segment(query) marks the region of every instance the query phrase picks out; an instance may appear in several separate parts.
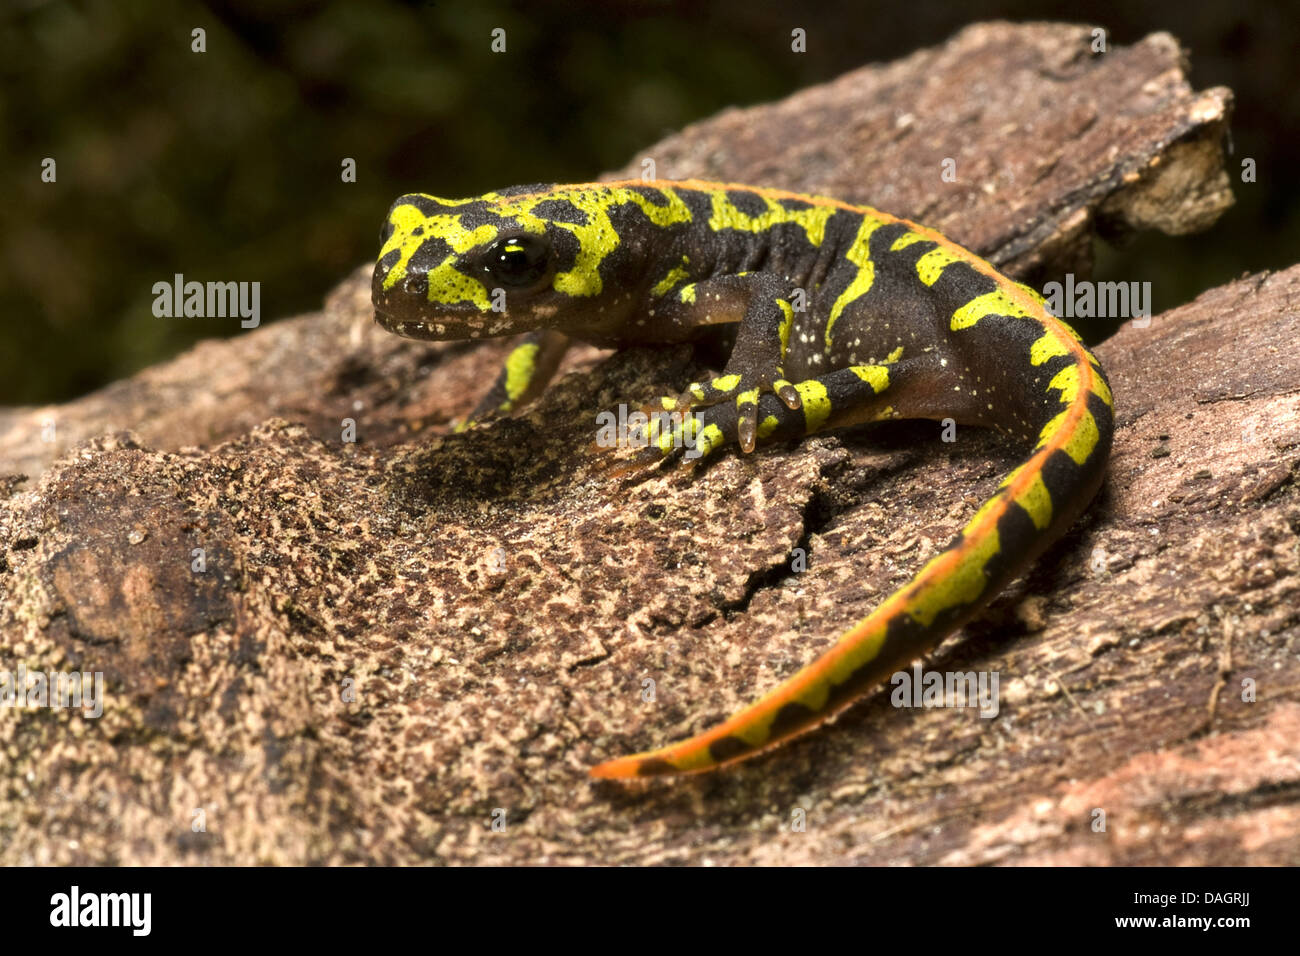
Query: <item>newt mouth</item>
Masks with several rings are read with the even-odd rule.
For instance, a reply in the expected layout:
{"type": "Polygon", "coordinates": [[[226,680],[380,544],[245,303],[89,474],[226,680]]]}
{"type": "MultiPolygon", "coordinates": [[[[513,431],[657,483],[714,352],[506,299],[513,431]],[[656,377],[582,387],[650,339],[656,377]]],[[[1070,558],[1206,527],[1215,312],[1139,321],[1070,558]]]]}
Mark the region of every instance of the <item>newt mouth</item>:
{"type": "Polygon", "coordinates": [[[376,305],[374,308],[374,316],[375,322],[387,331],[400,334],[397,327],[400,323],[395,316],[376,305]]]}
{"type": "Polygon", "coordinates": [[[377,324],[386,331],[408,338],[432,341],[444,341],[482,337],[481,331],[464,328],[455,323],[430,321],[423,319],[404,319],[376,305],[374,309],[374,317],[377,324]]]}
{"type": "Polygon", "coordinates": [[[434,330],[428,323],[421,321],[410,321],[402,319],[377,307],[375,307],[375,322],[387,331],[401,336],[413,338],[435,338],[434,330]]]}

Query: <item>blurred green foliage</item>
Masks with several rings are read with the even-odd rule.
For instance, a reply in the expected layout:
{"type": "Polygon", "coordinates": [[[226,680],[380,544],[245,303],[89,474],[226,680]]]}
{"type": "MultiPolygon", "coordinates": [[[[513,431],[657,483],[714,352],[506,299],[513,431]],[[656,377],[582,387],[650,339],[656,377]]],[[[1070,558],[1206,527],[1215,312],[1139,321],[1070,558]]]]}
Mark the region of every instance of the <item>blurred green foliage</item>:
{"type": "Polygon", "coordinates": [[[1108,26],[1114,43],[1130,43],[1154,29],[1171,29],[1191,48],[1196,85],[1230,84],[1237,92],[1236,152],[1259,160],[1259,184],[1235,187],[1240,205],[1209,235],[1144,241],[1140,269],[1120,255],[1103,257],[1101,272],[1154,281],[1156,309],[1167,308],[1244,271],[1288,265],[1300,259],[1299,191],[1289,166],[1297,152],[1296,17],[1264,3],[1197,10],[1166,0],[1141,7],[1114,1],[1085,11],[1076,3],[981,2],[955,8],[918,2],[892,8],[840,0],[819,5],[722,2],[393,2],[127,0],[41,3],[10,2],[0,16],[0,176],[0,403],[53,402],[73,397],[177,352],[200,338],[238,333],[238,320],[161,320],[152,315],[153,284],[183,272],[187,279],[261,280],[264,320],[311,310],[348,270],[372,257],[381,218],[393,196],[413,189],[465,196],[510,183],[585,179],[624,162],[663,135],[725,107],[771,100],[871,61],[890,60],[944,39],[967,22],[991,18],[1087,20],[1108,26]],[[790,53],[792,27],[808,30],[808,54],[790,53]],[[340,182],[343,158],[357,161],[357,183],[340,182]],[[40,181],[44,157],[57,160],[57,183],[40,181]],[[506,29],[507,53],[491,52],[491,30],[506,29]],[[206,30],[206,53],[191,53],[191,30],[206,30]]]}

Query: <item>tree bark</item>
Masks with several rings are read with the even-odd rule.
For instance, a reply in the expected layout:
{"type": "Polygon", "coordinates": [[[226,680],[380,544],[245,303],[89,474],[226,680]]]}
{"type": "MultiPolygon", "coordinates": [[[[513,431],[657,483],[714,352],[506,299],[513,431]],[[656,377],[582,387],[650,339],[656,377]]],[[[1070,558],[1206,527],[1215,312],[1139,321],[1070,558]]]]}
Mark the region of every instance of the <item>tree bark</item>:
{"type": "MultiPolygon", "coordinates": [[[[104,714],[96,720],[65,710],[0,707],[0,863],[25,863],[1285,863],[1300,851],[1300,577],[1300,355],[1300,268],[1248,277],[1119,333],[1097,349],[1117,396],[1118,428],[1106,489],[1068,537],[925,664],[928,669],[999,673],[999,713],[892,707],[887,690],[865,698],[834,723],[770,754],[712,775],[626,786],[587,781],[593,762],[682,737],[720,720],[813,658],[946,543],[1022,454],[995,436],[965,429],[952,445],[925,422],[840,433],[620,486],[588,448],[597,412],[683,386],[693,368],[682,350],[580,351],[541,401],[518,417],[452,436],[448,424],[474,406],[505,352],[506,343],[426,345],[385,334],[372,323],[366,265],[333,292],[324,310],[197,349],[72,404],[0,413],[0,669],[103,672],[104,714]],[[355,419],[359,441],[343,442],[344,419],[355,419]]],[[[867,67],[773,105],[729,111],[668,138],[616,175],[638,175],[649,156],[660,178],[709,177],[831,194],[927,222],[1023,279],[1088,270],[1092,237],[1151,227],[1177,234],[1209,226],[1231,201],[1221,153],[1231,94],[1188,87],[1182,50],[1164,33],[1097,56],[1083,27],[983,24],[893,64],[867,67]]]]}

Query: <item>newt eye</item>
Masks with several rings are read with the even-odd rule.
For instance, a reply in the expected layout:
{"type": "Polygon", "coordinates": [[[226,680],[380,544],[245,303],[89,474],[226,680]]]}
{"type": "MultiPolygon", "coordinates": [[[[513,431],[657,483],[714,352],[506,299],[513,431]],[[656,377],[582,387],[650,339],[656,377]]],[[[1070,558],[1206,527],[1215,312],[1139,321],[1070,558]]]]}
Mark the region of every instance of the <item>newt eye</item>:
{"type": "Polygon", "coordinates": [[[542,236],[526,234],[498,239],[487,248],[484,260],[484,267],[491,277],[503,286],[518,288],[534,285],[546,272],[550,264],[551,250],[549,241],[542,236]]]}

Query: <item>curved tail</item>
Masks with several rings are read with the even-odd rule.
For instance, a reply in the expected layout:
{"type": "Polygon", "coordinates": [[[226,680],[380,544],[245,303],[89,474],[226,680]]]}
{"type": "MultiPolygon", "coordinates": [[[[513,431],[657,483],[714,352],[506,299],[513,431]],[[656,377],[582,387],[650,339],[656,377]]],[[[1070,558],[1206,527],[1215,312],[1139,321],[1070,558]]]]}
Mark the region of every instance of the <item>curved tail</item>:
{"type": "Polygon", "coordinates": [[[1010,473],[945,550],[929,561],[912,580],[844,634],[826,652],[756,702],[714,728],[676,744],[598,764],[589,774],[597,778],[628,778],[704,771],[754,755],[820,724],[892,674],[937,646],[946,636],[971,618],[1069,527],[1099,489],[1109,453],[1113,428],[1112,396],[1100,366],[1070,328],[1050,315],[1031,291],[1017,287],[1025,314],[1043,327],[1031,353],[1030,362],[1051,381],[1043,399],[1039,439],[1028,459],[1010,473]]]}

